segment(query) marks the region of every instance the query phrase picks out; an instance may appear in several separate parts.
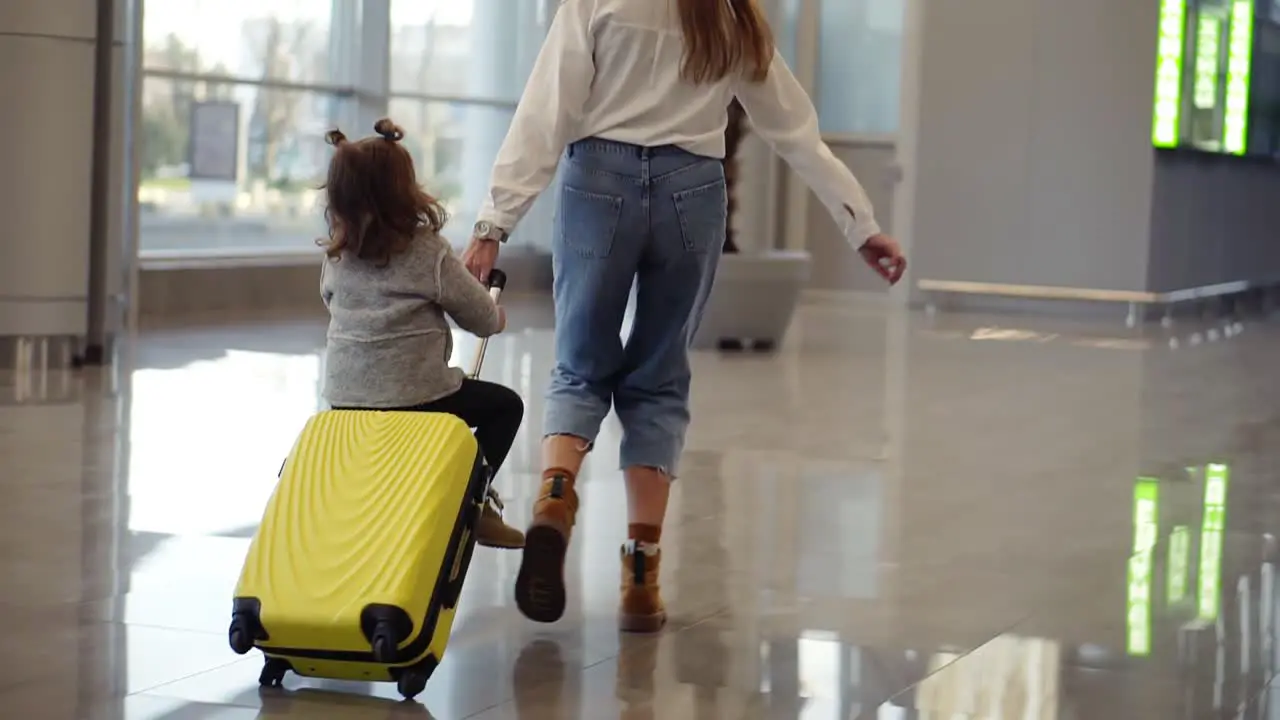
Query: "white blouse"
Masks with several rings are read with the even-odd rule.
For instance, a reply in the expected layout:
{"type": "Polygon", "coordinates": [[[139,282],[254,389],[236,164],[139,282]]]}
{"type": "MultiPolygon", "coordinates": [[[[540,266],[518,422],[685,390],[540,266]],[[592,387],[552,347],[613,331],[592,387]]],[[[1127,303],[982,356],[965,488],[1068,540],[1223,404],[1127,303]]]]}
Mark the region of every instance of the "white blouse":
{"type": "Polygon", "coordinates": [[[728,105],[735,95],[747,113],[753,130],[770,144],[815,192],[855,248],[880,231],[864,188],[822,140],[814,105],[779,54],[775,55],[766,80],[758,84],[733,74],[714,84],[693,85],[680,77],[684,40],[673,0],[562,0],[494,165],[489,193],[478,218],[511,232],[554,177],[559,159],[569,143],[591,136],[643,146],[675,145],[700,156],[723,158],[728,105]]]}

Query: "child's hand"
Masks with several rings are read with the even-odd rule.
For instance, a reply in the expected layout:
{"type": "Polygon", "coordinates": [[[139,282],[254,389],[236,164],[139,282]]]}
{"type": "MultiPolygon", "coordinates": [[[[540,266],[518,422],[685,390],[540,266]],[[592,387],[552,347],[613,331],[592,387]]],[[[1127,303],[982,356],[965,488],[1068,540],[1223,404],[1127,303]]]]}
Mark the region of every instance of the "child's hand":
{"type": "Polygon", "coordinates": [[[505,331],[507,324],[507,318],[504,306],[499,305],[497,308],[499,321],[498,333],[505,331]]]}

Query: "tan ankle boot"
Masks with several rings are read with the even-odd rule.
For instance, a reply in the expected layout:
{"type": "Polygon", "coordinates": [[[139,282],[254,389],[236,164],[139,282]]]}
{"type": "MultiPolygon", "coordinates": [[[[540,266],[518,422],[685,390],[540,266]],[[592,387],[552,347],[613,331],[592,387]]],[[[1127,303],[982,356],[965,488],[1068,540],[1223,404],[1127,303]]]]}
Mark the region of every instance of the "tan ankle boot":
{"type": "Polygon", "coordinates": [[[482,546],[501,549],[518,549],[524,547],[525,541],[524,533],[517,529],[506,524],[502,517],[501,512],[503,505],[497,493],[491,490],[476,526],[476,542],[482,546]]]}
{"type": "Polygon", "coordinates": [[[515,595],[517,606],[526,617],[537,622],[551,623],[560,619],[565,609],[564,562],[579,503],[572,477],[565,473],[552,472],[543,482],[540,496],[533,509],[533,518],[526,535],[522,563],[516,580],[515,595]]]}
{"type": "Polygon", "coordinates": [[[575,481],[564,475],[555,475],[543,480],[539,497],[533,508],[533,516],[530,528],[544,526],[552,528],[568,539],[576,522],[576,516],[579,506],[579,500],[575,487],[575,481]]]}
{"type": "Polygon", "coordinates": [[[661,551],[655,546],[634,541],[630,541],[622,546],[622,571],[621,598],[618,617],[620,629],[626,632],[652,633],[658,631],[665,625],[667,617],[665,607],[660,595],[659,574],[661,551]]]}

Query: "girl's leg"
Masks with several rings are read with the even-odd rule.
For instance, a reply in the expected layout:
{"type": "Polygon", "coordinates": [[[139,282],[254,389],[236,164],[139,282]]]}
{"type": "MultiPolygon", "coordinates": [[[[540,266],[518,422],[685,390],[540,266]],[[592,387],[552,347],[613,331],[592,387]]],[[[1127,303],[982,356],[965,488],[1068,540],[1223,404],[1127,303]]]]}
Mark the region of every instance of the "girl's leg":
{"type": "MultiPolygon", "coordinates": [[[[447,413],[457,416],[475,430],[475,436],[491,472],[496,474],[510,451],[522,422],[524,410],[523,402],[517,393],[502,385],[479,380],[465,379],[458,392],[415,409],[423,411],[447,413]]],[[[503,522],[500,511],[500,500],[486,504],[476,529],[477,542],[488,547],[514,549],[524,547],[524,533],[503,522]]]]}
{"type": "Polygon", "coordinates": [[[523,419],[524,409],[523,401],[516,392],[500,384],[467,378],[459,390],[453,394],[416,408],[421,411],[446,413],[457,416],[476,431],[475,435],[489,467],[495,474],[504,462],[517,435],[523,419]]]}
{"type": "Polygon", "coordinates": [[[524,413],[524,403],[517,393],[504,385],[467,378],[458,392],[433,404],[439,412],[448,412],[456,415],[476,429],[476,438],[492,471],[496,473],[507,457],[522,424],[524,413]]]}

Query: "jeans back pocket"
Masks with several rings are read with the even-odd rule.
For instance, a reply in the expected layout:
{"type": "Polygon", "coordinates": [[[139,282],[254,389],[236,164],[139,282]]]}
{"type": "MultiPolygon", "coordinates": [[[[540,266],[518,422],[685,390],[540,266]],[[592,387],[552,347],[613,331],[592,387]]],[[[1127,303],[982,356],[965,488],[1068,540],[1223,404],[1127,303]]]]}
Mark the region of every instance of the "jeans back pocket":
{"type": "Polygon", "coordinates": [[[619,223],[624,200],[618,196],[581,190],[566,184],[562,188],[560,205],[559,240],[562,245],[584,258],[605,259],[610,255],[619,223]]]}
{"type": "Polygon", "coordinates": [[[728,217],[726,181],[721,177],[711,182],[678,192],[673,195],[675,210],[678,217],[686,251],[696,253],[705,253],[714,248],[719,250],[726,241],[728,217]]]}

